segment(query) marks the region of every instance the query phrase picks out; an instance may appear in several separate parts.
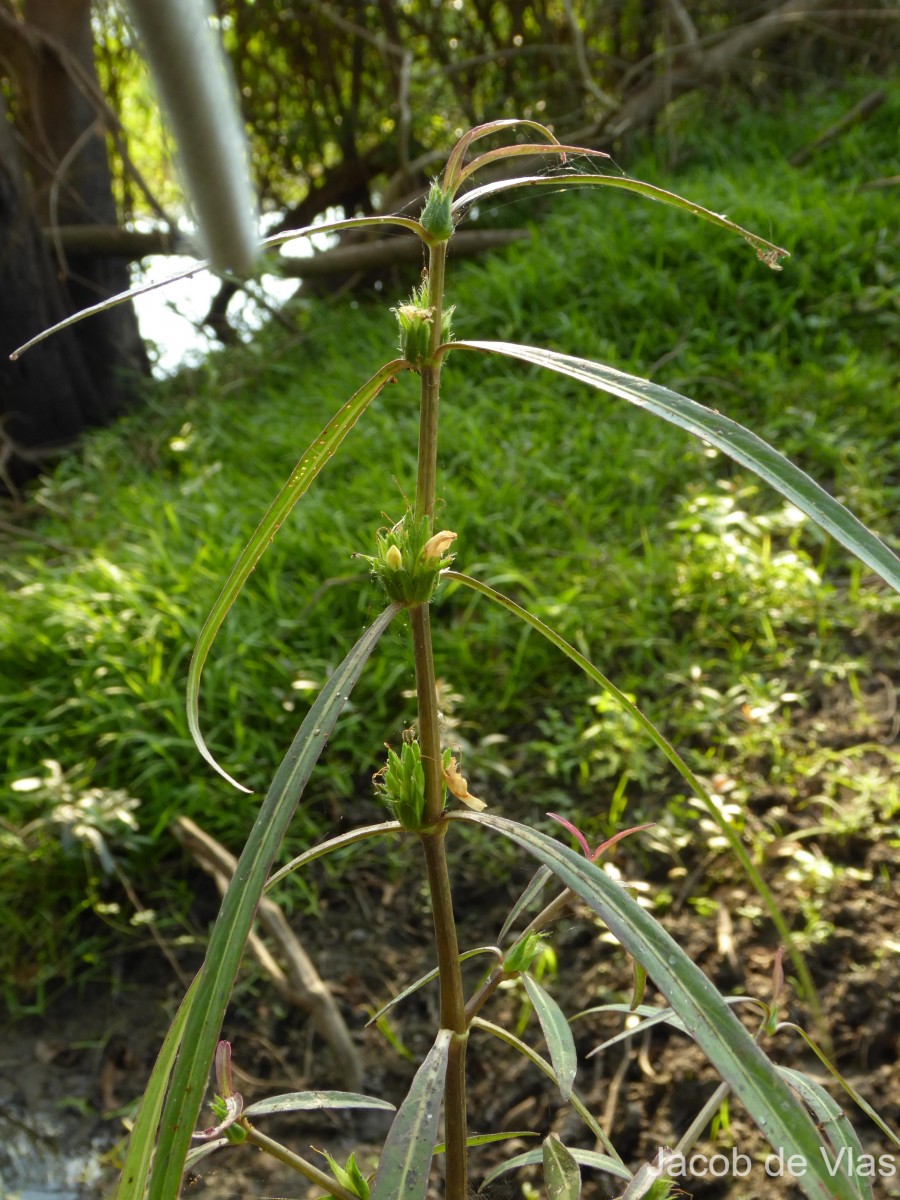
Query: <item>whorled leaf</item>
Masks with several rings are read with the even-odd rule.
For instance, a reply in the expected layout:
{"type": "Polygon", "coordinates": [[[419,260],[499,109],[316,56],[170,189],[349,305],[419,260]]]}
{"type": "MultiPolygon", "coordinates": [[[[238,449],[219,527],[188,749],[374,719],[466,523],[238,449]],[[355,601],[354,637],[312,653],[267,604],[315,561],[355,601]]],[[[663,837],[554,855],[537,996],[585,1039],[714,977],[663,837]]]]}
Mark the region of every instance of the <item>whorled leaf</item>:
{"type": "Polygon", "coordinates": [[[608,928],[630,955],[639,960],[724,1081],[728,1083],[773,1147],[783,1148],[786,1156],[800,1155],[808,1170],[797,1182],[811,1200],[859,1200],[856,1189],[844,1172],[831,1173],[822,1158],[820,1138],[806,1111],[776,1069],[736,1018],[716,988],[661,926],[624,889],[597,866],[545,834],[509,820],[485,813],[453,812],[446,820],[467,820],[502,834],[546,865],[602,918],[608,928]]]}
{"type": "Polygon", "coordinates": [[[625,400],[702,439],[754,472],[897,590],[900,591],[900,558],[880,539],[810,477],[757,435],[729,418],[663,386],[592,361],[544,349],[505,342],[450,342],[449,349],[465,348],[515,359],[553,371],[625,400]]]}
{"type": "Polygon", "coordinates": [[[442,1029],[416,1074],[408,1093],[393,1122],[382,1150],[371,1193],[371,1200],[420,1200],[425,1196],[439,1128],[439,1119],[449,1051],[453,1035],[452,1030],[442,1029]]]}
{"type": "Polygon", "coordinates": [[[303,722],[265,797],[221,906],[183,1030],[181,1051],[174,1069],[161,1123],[150,1187],[150,1200],[173,1200],[177,1196],[185,1155],[195,1126],[227,1003],[267,876],[315,764],[368,659],[399,607],[391,604],[365,632],[326,683],[303,722]]]}
{"type": "Polygon", "coordinates": [[[534,1008],[546,1041],[562,1098],[569,1100],[577,1068],[576,1049],[571,1029],[565,1015],[553,997],[531,975],[523,974],[521,978],[527,994],[534,1008]]]}

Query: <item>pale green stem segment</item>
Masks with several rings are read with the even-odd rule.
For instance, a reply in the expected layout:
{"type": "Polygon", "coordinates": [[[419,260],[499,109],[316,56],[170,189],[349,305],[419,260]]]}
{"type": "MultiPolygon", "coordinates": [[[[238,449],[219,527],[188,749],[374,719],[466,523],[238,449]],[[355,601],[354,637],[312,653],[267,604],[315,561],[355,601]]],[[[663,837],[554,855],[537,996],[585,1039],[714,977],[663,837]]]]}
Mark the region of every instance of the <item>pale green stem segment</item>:
{"type": "Polygon", "coordinates": [[[265,882],[305,786],[348,698],[377,642],[401,607],[392,603],[364,633],[321,690],[278,769],[247,840],[213,929],[197,989],[183,1030],[182,1049],[176,1063],[162,1119],[150,1187],[150,1200],[175,1200],[191,1136],[198,1123],[198,1116],[228,1000],[265,882]]]}
{"type": "Polygon", "coordinates": [[[797,1154],[804,1162],[807,1172],[796,1181],[811,1200],[859,1200],[857,1188],[841,1168],[834,1174],[822,1155],[822,1142],[805,1108],[733,1013],[715,987],[655,919],[643,909],[621,885],[581,855],[537,830],[485,813],[454,811],[447,820],[466,820],[503,835],[544,863],[598,914],[625,950],[642,964],[724,1081],[728,1082],[743,1105],[774,1148],[783,1148],[786,1158],[797,1154]]]}
{"type": "Polygon", "coordinates": [[[356,1195],[340,1185],[333,1177],[280,1143],[269,1137],[249,1123],[245,1125],[247,1136],[247,1142],[254,1145],[288,1166],[321,1188],[335,1200],[360,1200],[356,1195]]]}
{"type": "Polygon", "coordinates": [[[326,426],[297,463],[290,477],[276,497],[238,559],[211,610],[198,637],[189,668],[187,686],[187,717],[191,735],[203,758],[221,775],[241,791],[249,792],[220,766],[206,745],[199,725],[199,693],[202,672],[210,649],[229,610],[282,523],[325,466],[372,401],[389,381],[409,366],[403,359],[397,359],[383,366],[344,406],[326,426]]]}
{"type": "MultiPolygon", "coordinates": [[[[445,1192],[448,1200],[464,1200],[467,1192],[467,1134],[465,1070],[466,1020],[458,944],[444,837],[447,828],[442,819],[445,789],[443,778],[436,683],[428,604],[421,604],[409,609],[413,643],[418,711],[418,737],[425,779],[425,828],[420,836],[429,884],[440,978],[441,1026],[455,1034],[449,1046],[444,1082],[446,1147],[445,1192]]],[[[432,324],[429,360],[421,366],[421,400],[415,517],[433,520],[436,494],[440,379],[442,360],[440,348],[447,242],[432,246],[429,257],[428,298],[432,324]]]]}
{"type": "Polygon", "coordinates": [[[646,733],[703,803],[709,814],[726,838],[732,851],[763,901],[795,968],[803,996],[815,1011],[819,1023],[824,1027],[815,986],[804,959],[797,947],[777,902],[743,845],[740,838],[701,782],[672,745],[636,705],[583,655],[543,621],[508,597],[476,579],[452,570],[443,571],[444,578],[454,579],[487,597],[532,627],[561,651],[589,677],[611,695],[646,733]]]}

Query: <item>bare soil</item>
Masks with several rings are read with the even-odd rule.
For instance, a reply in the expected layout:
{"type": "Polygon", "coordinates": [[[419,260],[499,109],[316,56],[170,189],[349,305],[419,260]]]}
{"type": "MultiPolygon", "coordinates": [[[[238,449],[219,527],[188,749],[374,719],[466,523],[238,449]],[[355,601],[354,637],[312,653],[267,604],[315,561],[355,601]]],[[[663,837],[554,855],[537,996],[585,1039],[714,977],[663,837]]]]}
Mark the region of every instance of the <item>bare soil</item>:
{"type": "MultiPolygon", "coordinates": [[[[116,986],[64,997],[47,1013],[8,1027],[0,1047],[0,1196],[96,1198],[110,1192],[132,1109],[182,989],[165,958],[149,949],[111,964],[116,986]],[[105,1170],[96,1169],[98,1150],[107,1150],[105,1170]],[[96,1165],[80,1182],[87,1158],[96,1165]]],[[[399,1103],[436,1030],[437,1002],[433,985],[420,990],[390,1014],[390,1036],[364,1025],[374,1009],[430,967],[427,956],[428,912],[415,872],[415,846],[410,846],[408,867],[388,883],[370,861],[324,898],[320,916],[298,927],[306,947],[332,987],[365,1059],[365,1091],[399,1103]]],[[[819,901],[820,928],[830,930],[808,953],[837,1067],[891,1125],[900,1121],[898,901],[891,882],[896,850],[860,835],[853,843],[819,847],[856,870],[840,874],[819,901]]],[[[659,1026],[642,1039],[587,1059],[592,1049],[621,1028],[621,1016],[590,1016],[573,1025],[581,1063],[577,1086],[626,1162],[634,1167],[674,1143],[718,1082],[701,1053],[682,1035],[659,1026]]],[[[749,888],[725,858],[699,859],[692,889],[718,902],[703,918],[688,904],[673,904],[663,921],[671,933],[723,991],[769,998],[776,942],[749,888]]],[[[304,1018],[286,1009],[262,977],[248,972],[237,992],[223,1035],[232,1040],[240,1090],[247,1100],[304,1087],[341,1087],[329,1050],[311,1034],[304,1018]]],[[[480,1033],[472,1037],[469,1060],[471,1130],[556,1131],[568,1145],[594,1148],[591,1137],[544,1076],[504,1045],[480,1033]]],[[[592,913],[578,907],[558,923],[553,941],[560,972],[546,983],[568,1013],[631,995],[631,967],[592,913]]],[[[790,1179],[765,1171],[769,1148],[735,1102],[714,1141],[702,1140],[697,1152],[747,1155],[753,1166],[744,1178],[695,1173],[679,1183],[696,1200],[751,1200],[802,1195],[790,1179]]],[[[187,1181],[190,1196],[310,1198],[318,1192],[254,1150],[224,1150],[187,1181]]],[[[311,1145],[344,1157],[354,1148],[363,1164],[371,1168],[388,1122],[381,1114],[268,1119],[264,1129],[307,1155],[311,1145]]],[[[461,946],[493,941],[518,887],[465,876],[458,893],[461,946]]],[[[847,1102],[865,1151],[897,1171],[871,1179],[876,1198],[900,1197],[900,1154],[881,1130],[847,1102]]],[[[784,1033],[766,1045],[776,1062],[802,1069],[830,1087],[829,1075],[798,1036],[784,1033]]],[[[795,921],[803,898],[777,858],[766,863],[766,875],[786,915],[795,921]]],[[[539,1143],[520,1140],[472,1151],[473,1191],[494,1163],[539,1143]]],[[[524,1012],[521,993],[512,987],[494,998],[484,1015],[514,1028],[524,1012]]],[[[529,1177],[543,1196],[539,1178],[533,1173],[508,1176],[484,1191],[491,1200],[520,1196],[529,1177]]],[[[608,1200],[623,1189],[614,1179],[586,1171],[583,1196],[608,1200]]],[[[789,998],[786,1015],[812,1032],[816,1024],[808,1009],[789,998]]],[[[214,899],[205,880],[198,876],[198,919],[212,911],[214,899]]],[[[625,841],[615,861],[630,881],[638,872],[625,841]]],[[[651,888],[671,885],[662,862],[644,875],[651,888]]],[[[541,1033],[532,1017],[522,1035],[542,1051],[541,1033]]]]}

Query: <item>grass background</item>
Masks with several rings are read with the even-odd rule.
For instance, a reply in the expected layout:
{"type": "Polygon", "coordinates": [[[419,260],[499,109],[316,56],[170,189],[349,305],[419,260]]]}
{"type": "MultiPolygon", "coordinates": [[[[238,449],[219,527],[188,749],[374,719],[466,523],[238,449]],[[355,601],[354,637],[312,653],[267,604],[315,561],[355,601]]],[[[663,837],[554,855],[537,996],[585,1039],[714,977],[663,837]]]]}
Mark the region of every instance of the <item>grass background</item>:
{"type": "MultiPolygon", "coordinates": [[[[306,301],[291,308],[292,333],[275,324],[247,346],[211,356],[203,367],[151,388],[146,409],[89,439],[6,518],[0,618],[0,728],[3,744],[0,973],[13,1006],[41,1005],[55,984],[103,970],[111,938],[146,939],[151,923],[168,939],[193,938],[189,873],[165,827],[182,812],[237,850],[258,802],[235,792],[203,766],[188,737],[182,701],[187,660],[200,625],[235,557],[302,451],[351,392],[395,351],[390,307],[403,292],[382,303],[306,301]],[[129,881],[147,911],[137,912],[122,883],[129,881]]],[[[758,844],[777,834],[765,805],[814,805],[842,838],[863,827],[900,842],[897,752],[872,738],[872,711],[896,671],[900,607],[884,587],[728,459],[622,403],[516,365],[453,354],[444,375],[439,523],[459,532],[457,564],[535,609],[635,698],[699,771],[712,778],[758,844]]],[[[503,202],[486,215],[498,224],[535,221],[530,242],[476,263],[452,265],[449,283],[457,336],[534,342],[641,373],[740,419],[799,463],[884,536],[896,538],[900,494],[896,190],[865,190],[865,182],[896,172],[900,87],[872,117],[798,171],[786,159],[874,86],[865,79],[754,114],[737,99],[712,115],[688,102],[654,140],[633,148],[620,166],[726,215],[792,250],[782,274],[767,272],[744,243],[678,213],[615,191],[503,202]]],[[[244,783],[263,790],[317,689],[382,602],[354,553],[370,553],[376,527],[399,517],[414,486],[417,413],[413,379],[388,387],[278,535],[228,619],[206,671],[201,716],[210,748],[244,783]]],[[[668,854],[711,835],[665,764],[617,711],[548,647],[472,596],[447,586],[436,604],[436,658],[450,738],[462,746],[471,788],[500,810],[540,824],[552,808],[602,833],[643,818],[658,820],[657,849],[668,854]]],[[[288,851],[339,827],[377,818],[368,779],[414,715],[407,634],[398,621],[374,657],[304,798],[288,851]]],[[[286,901],[315,907],[315,889],[299,881],[286,901]]]]}

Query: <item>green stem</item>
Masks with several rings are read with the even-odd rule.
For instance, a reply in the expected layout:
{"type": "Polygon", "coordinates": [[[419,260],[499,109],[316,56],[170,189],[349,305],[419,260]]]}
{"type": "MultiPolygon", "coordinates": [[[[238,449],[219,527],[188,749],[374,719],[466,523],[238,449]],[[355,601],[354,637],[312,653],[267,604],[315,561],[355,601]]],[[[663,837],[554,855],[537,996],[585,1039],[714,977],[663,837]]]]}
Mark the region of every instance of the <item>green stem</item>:
{"type": "MultiPolygon", "coordinates": [[[[425,778],[425,827],[421,837],[431,898],[440,981],[440,1025],[456,1034],[450,1046],[444,1097],[445,1127],[445,1200],[465,1200],[467,1192],[467,1134],[465,1068],[467,1026],[455,920],[445,843],[446,824],[442,819],[444,796],[437,694],[428,605],[418,605],[410,608],[418,706],[418,735],[425,778]]],[[[421,402],[418,469],[415,512],[418,519],[433,519],[436,495],[439,397],[441,362],[436,353],[441,343],[441,321],[447,244],[433,246],[430,254],[428,303],[432,311],[432,330],[429,361],[421,367],[421,402]]]]}
{"type": "Polygon", "coordinates": [[[303,1175],[337,1200],[358,1200],[357,1196],[340,1185],[333,1177],[274,1140],[262,1133],[248,1122],[241,1122],[247,1133],[247,1142],[256,1146],[303,1175]]]}
{"type": "Polygon", "coordinates": [[[428,279],[428,304],[432,311],[430,354],[429,361],[421,367],[421,399],[418,470],[416,498],[416,516],[433,518],[436,489],[437,465],[439,393],[442,359],[435,355],[441,343],[441,325],[447,246],[445,242],[432,247],[430,253],[428,279]]]}

